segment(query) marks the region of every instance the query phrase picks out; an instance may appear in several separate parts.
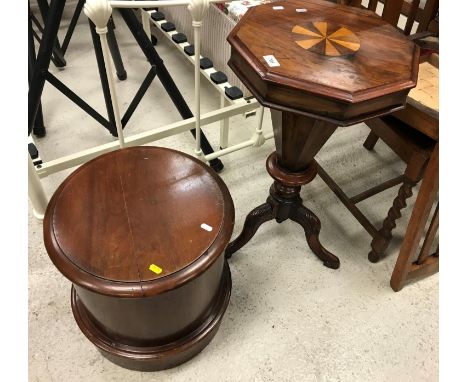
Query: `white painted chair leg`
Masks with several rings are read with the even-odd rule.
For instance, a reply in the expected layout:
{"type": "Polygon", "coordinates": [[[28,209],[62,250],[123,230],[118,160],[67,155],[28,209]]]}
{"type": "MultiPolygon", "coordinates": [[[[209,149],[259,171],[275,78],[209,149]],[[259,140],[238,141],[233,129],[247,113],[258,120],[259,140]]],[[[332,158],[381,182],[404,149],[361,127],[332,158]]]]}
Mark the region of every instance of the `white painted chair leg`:
{"type": "Polygon", "coordinates": [[[262,146],[265,142],[265,137],[264,137],[262,128],[263,128],[264,107],[262,105],[259,109],[259,112],[257,118],[257,126],[254,135],[252,138],[253,142],[254,141],[252,145],[253,147],[257,147],[262,146]]]}
{"type": "MultiPolygon", "coordinates": [[[[225,118],[225,119],[220,120],[220,148],[223,149],[227,148],[229,144],[229,118],[225,118]]],[[[221,93],[220,98],[221,102],[220,103],[220,107],[223,108],[230,105],[229,104],[229,103],[224,96],[221,93]]]]}
{"type": "Polygon", "coordinates": [[[141,17],[142,25],[144,31],[150,40],[151,40],[151,35],[150,20],[150,16],[148,12],[144,9],[142,8],[140,9],[141,13],[141,17]]]}
{"type": "Polygon", "coordinates": [[[41,182],[29,153],[28,154],[28,195],[33,207],[33,213],[36,218],[43,220],[48,201],[43,188],[41,182]]]}

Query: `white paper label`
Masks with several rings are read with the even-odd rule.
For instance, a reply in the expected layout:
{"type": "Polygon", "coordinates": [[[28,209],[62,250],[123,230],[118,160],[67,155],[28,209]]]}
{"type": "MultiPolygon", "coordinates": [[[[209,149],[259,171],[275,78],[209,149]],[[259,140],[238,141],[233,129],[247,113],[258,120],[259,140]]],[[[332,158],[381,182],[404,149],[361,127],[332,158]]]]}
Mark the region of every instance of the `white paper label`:
{"type": "Polygon", "coordinates": [[[201,228],[209,232],[211,232],[213,228],[207,224],[206,223],[202,223],[204,224],[201,224],[201,228]]]}
{"type": "Polygon", "coordinates": [[[282,10],[285,8],[282,6],[273,6],[273,10],[282,10]]]}
{"type": "Polygon", "coordinates": [[[276,58],[272,55],[266,55],[268,56],[263,56],[263,57],[267,63],[270,67],[276,67],[280,66],[280,65],[276,58]]]}
{"type": "Polygon", "coordinates": [[[296,9],[296,12],[300,13],[304,13],[307,12],[307,9],[301,8],[300,9],[296,9]]]}

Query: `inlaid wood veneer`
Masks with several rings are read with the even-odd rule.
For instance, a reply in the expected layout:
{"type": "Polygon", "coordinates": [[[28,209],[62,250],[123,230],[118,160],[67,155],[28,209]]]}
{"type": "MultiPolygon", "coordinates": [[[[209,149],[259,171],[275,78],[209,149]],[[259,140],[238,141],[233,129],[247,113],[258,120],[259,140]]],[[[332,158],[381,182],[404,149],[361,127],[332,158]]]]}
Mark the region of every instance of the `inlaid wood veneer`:
{"type": "Polygon", "coordinates": [[[292,28],[292,33],[298,35],[294,41],[301,47],[307,50],[326,56],[341,56],[355,53],[360,47],[360,42],[356,35],[350,30],[343,26],[331,24],[324,21],[316,21],[305,26],[297,25],[292,28]]]}

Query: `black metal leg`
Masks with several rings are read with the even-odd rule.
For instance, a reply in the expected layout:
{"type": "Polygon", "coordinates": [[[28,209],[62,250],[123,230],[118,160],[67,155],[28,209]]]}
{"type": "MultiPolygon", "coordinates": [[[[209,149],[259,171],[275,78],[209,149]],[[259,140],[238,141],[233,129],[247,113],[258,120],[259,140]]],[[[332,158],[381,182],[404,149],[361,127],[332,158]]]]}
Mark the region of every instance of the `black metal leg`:
{"type": "MultiPolygon", "coordinates": [[[[151,41],[144,31],[140,23],[131,9],[118,8],[119,11],[131,32],[151,65],[156,67],[157,75],[163,86],[181,115],[185,119],[192,118],[193,115],[184,99],[166,68],[162,60],[156,51],[151,41]]],[[[201,148],[205,155],[214,152],[209,142],[203,132],[201,134],[201,148]]],[[[210,165],[214,170],[218,172],[222,170],[224,166],[220,160],[217,158],[210,161],[210,165]]],[[[196,133],[192,128],[191,132],[194,137],[196,133]]]]}
{"type": "Polygon", "coordinates": [[[133,99],[124,114],[122,118],[122,127],[125,127],[136,108],[154,79],[156,75],[156,69],[153,65],[148,73],[133,99]]]}
{"type": "MultiPolygon", "coordinates": [[[[57,35],[64,7],[65,0],[51,0],[50,7],[45,0],[38,0],[43,2],[41,7],[48,7],[41,41],[37,55],[36,62],[30,65],[30,86],[28,94],[28,135],[32,132],[35,125],[36,117],[39,128],[42,121],[42,114],[40,110],[40,100],[46,79],[64,94],[109,130],[113,135],[117,136],[116,126],[101,44],[93,23],[89,21],[107,112],[109,120],[108,122],[98,113],[79,97],[52,75],[48,71],[54,47],[57,48],[57,35]]],[[[130,9],[119,9],[120,13],[149,62],[152,68],[137,94],[125,116],[127,122],[155,75],[157,75],[180,114],[185,119],[192,118],[193,115],[173,80],[136,17],[130,9]]],[[[113,25],[111,25],[108,40],[117,70],[117,75],[126,75],[115,38],[112,32],[113,25]]],[[[64,45],[66,50],[77,19],[83,6],[84,1],[80,0],[75,11],[71,24],[72,28],[68,31],[64,45]]],[[[214,152],[202,130],[201,135],[201,148],[206,155],[214,152]]],[[[221,171],[224,167],[221,161],[217,158],[210,161],[211,167],[216,171],[221,171]]],[[[30,18],[30,38],[33,39],[32,23],[30,18]]],[[[194,137],[196,133],[192,128],[191,132],[194,137]]]]}
{"type": "MultiPolygon", "coordinates": [[[[62,67],[66,66],[66,61],[59,42],[57,35],[56,34],[53,44],[54,44],[52,52],[52,58],[51,58],[53,62],[56,67],[62,67]]],[[[49,6],[46,0],[37,0],[37,1],[41,14],[44,24],[45,25],[49,10],[49,6]]]]}
{"type": "Polygon", "coordinates": [[[33,128],[33,134],[37,137],[41,138],[45,136],[46,134],[46,130],[43,119],[42,108],[41,104],[39,104],[39,107],[36,116],[33,128]]]}
{"type": "Polygon", "coordinates": [[[76,7],[68,28],[67,32],[64,38],[62,45],[62,50],[64,56],[65,54],[67,49],[75,28],[79,17],[85,3],[85,0],[79,0],[76,7]]]}
{"type": "Polygon", "coordinates": [[[115,131],[115,126],[112,126],[108,120],[106,119],[88,104],[69,88],[48,71],[46,74],[46,80],[53,86],[69,99],[73,102],[90,116],[98,122],[110,132],[114,129],[115,131]]]}
{"type": "Polygon", "coordinates": [[[121,80],[125,80],[127,77],[127,73],[124,67],[119,49],[115,36],[114,32],[115,26],[112,17],[111,17],[108,24],[108,28],[107,39],[110,51],[116,70],[117,77],[121,80]]]}
{"type": "MultiPolygon", "coordinates": [[[[29,86],[31,80],[32,74],[36,60],[35,48],[33,35],[32,31],[32,27],[31,12],[30,14],[28,28],[28,76],[29,86]]],[[[36,136],[41,137],[45,137],[46,131],[43,120],[42,109],[41,104],[39,104],[33,127],[33,132],[36,136]]]]}
{"type": "Polygon", "coordinates": [[[88,19],[91,32],[99,73],[105,101],[106,108],[109,120],[111,127],[110,131],[112,135],[116,137],[118,136],[116,126],[116,122],[114,116],[112,102],[109,85],[107,78],[105,66],[104,58],[100,41],[100,38],[96,32],[94,23],[88,19]]]}
{"type": "MultiPolygon", "coordinates": [[[[66,62],[60,49],[58,49],[56,44],[55,43],[53,48],[51,60],[54,64],[57,67],[61,67],[65,66],[66,62]]],[[[41,33],[45,32],[43,27],[40,23],[38,19],[33,15],[35,14],[30,13],[30,17],[32,21],[39,31],[41,33]]],[[[34,31],[32,32],[34,36],[39,43],[41,42],[41,39],[39,35],[34,31]]]]}
{"type": "Polygon", "coordinates": [[[117,136],[116,126],[112,106],[111,98],[105,70],[105,66],[101,48],[99,36],[96,33],[93,25],[91,29],[100,73],[109,121],[102,116],[70,89],[48,71],[54,47],[54,41],[57,35],[64,7],[65,0],[52,0],[49,8],[47,12],[46,24],[42,30],[42,37],[36,59],[34,61],[35,56],[32,24],[30,16],[29,21],[29,74],[30,86],[28,96],[28,135],[32,132],[39,136],[43,136],[45,133],[43,126],[43,121],[40,100],[44,86],[45,81],[48,81],[63,94],[111,132],[115,136],[117,136]]]}
{"type": "Polygon", "coordinates": [[[45,74],[47,73],[51,58],[54,41],[58,31],[60,22],[64,7],[65,1],[61,0],[51,0],[50,6],[48,12],[48,16],[46,20],[41,43],[39,47],[34,68],[31,74],[30,86],[28,93],[28,135],[32,132],[37,113],[40,105],[40,101],[45,81],[45,74]]]}

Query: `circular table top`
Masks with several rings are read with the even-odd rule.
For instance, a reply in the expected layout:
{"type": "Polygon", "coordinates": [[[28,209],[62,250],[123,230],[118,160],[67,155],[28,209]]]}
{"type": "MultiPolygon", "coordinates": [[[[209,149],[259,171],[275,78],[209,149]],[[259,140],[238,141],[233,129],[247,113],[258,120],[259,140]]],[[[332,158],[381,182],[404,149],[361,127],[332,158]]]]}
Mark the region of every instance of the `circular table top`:
{"type": "Polygon", "coordinates": [[[143,295],[172,288],[175,284],[185,282],[210,265],[221,255],[231,236],[234,220],[232,200],[224,183],[207,165],[186,154],[169,149],[154,147],[132,147],[105,154],[83,165],[69,176],[56,191],[48,206],[44,222],[44,240],[50,257],[60,271],[73,282],[104,294],[143,295]]]}
{"type": "Polygon", "coordinates": [[[370,11],[319,0],[289,0],[256,6],[247,12],[228,36],[228,41],[232,46],[229,65],[262,104],[275,108],[287,107],[307,112],[312,109],[320,116],[333,118],[341,122],[358,114],[368,114],[398,105],[396,100],[386,99],[383,105],[363,107],[359,111],[350,109],[353,105],[398,93],[406,94],[416,83],[418,70],[419,50],[405,35],[370,11]],[[303,98],[318,97],[313,104],[303,98]]]}

